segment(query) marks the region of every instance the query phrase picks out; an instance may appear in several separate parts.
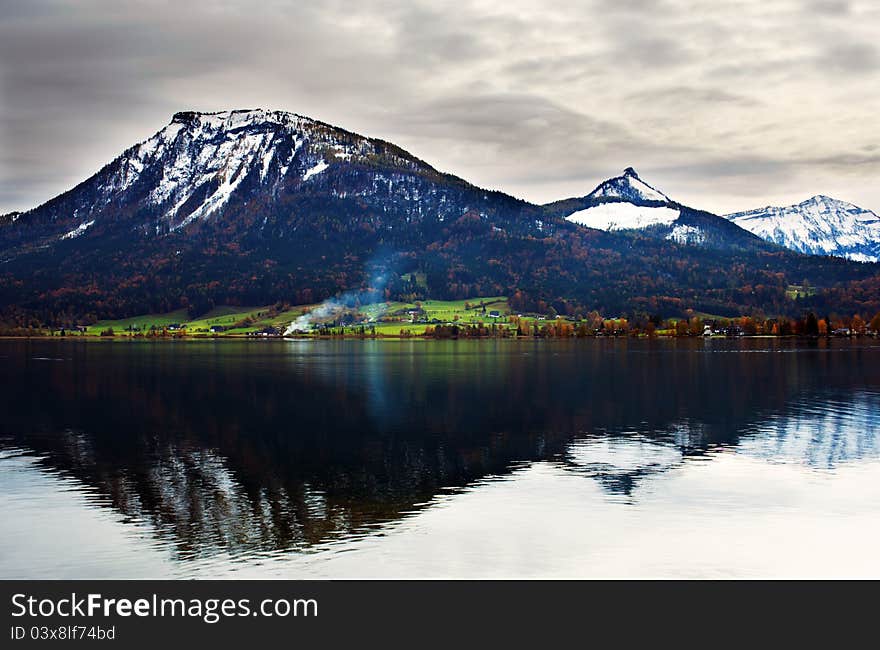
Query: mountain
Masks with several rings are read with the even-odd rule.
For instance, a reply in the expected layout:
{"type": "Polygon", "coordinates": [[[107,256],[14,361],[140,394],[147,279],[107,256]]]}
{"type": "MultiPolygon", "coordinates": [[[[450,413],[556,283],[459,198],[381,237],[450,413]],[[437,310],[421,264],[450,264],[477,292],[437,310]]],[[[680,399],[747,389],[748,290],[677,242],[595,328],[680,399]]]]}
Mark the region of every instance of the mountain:
{"type": "Polygon", "coordinates": [[[313,304],[345,292],[369,289],[377,298],[411,300],[428,298],[463,299],[483,295],[507,295],[516,310],[545,310],[551,305],[563,315],[589,312],[678,314],[690,309],[729,316],[747,312],[786,313],[803,309],[880,310],[880,289],[870,284],[880,268],[833,258],[813,258],[777,248],[720,217],[680,205],[640,180],[633,169],[603,184],[589,196],[541,207],[441,172],[396,145],[291,113],[258,109],[211,113],[181,112],[153,136],[129,148],[88,179],[42,205],[9,218],[0,227],[0,320],[21,323],[121,317],[185,308],[197,315],[219,305],[313,304]],[[677,219],[638,230],[595,230],[565,218],[597,205],[606,209],[657,208],[678,211],[677,219]],[[793,303],[787,288],[806,279],[816,290],[809,303],[793,303]],[[870,283],[855,293],[848,288],[855,281],[870,283]]]}
{"type": "Polygon", "coordinates": [[[605,181],[587,196],[592,199],[603,199],[617,201],[625,201],[637,205],[649,206],[660,204],[671,204],[672,200],[667,196],[641,180],[634,168],[629,167],[624,170],[622,175],[605,181]]]}
{"type": "Polygon", "coordinates": [[[645,182],[632,167],[628,167],[621,175],[605,181],[584,197],[559,201],[545,206],[553,215],[564,217],[567,221],[591,228],[608,231],[622,231],[666,239],[681,244],[714,248],[738,248],[750,250],[770,250],[758,238],[738,228],[733,228],[722,218],[707,212],[685,206],[671,199],[667,195],[645,182]]]}
{"type": "MultiPolygon", "coordinates": [[[[62,303],[77,313],[96,301],[86,293],[114,294],[112,311],[160,309],[179,304],[200,305],[216,301],[264,302],[269,296],[300,303],[319,301],[341,289],[368,282],[378,266],[412,267],[410,257],[430,244],[480,231],[515,237],[543,237],[555,229],[538,207],[503,194],[477,188],[452,175],[444,174],[395,145],[290,113],[257,109],[209,113],[181,112],[152,137],[130,148],[87,180],[35,209],[23,212],[12,228],[0,228],[0,270],[12,275],[9,288],[0,286],[0,300],[11,304],[62,303]],[[67,298],[49,295],[63,286],[67,298]]],[[[426,272],[474,293],[497,293],[498,282],[473,282],[472,276],[487,277],[477,269],[449,269],[458,262],[439,250],[426,272]]],[[[108,307],[99,300],[100,314],[108,307]]]]}
{"type": "MultiPolygon", "coordinates": [[[[215,113],[184,112],[175,114],[171,123],[147,140],[132,147],[85,182],[36,209],[20,215],[30,237],[21,243],[27,247],[42,247],[64,240],[119,230],[145,237],[159,237],[195,225],[215,223],[219,214],[240,213],[255,202],[281,204],[291,197],[331,197],[338,200],[378,206],[386,214],[391,203],[410,223],[441,222],[461,215],[457,200],[466,196],[475,211],[492,209],[492,200],[503,195],[483,192],[454,177],[443,174],[390,143],[364,137],[296,114],[261,110],[240,110],[215,113]]],[[[382,215],[373,214],[368,225],[382,226],[382,215]]],[[[256,228],[263,233],[272,225],[268,219],[256,228]]],[[[515,200],[503,196],[503,203],[516,204],[515,200]]]]}
{"type": "Polygon", "coordinates": [[[727,215],[730,221],[766,240],[799,252],[817,255],[832,255],[858,261],[877,262],[880,258],[880,217],[875,213],[846,202],[821,195],[817,195],[799,204],[785,207],[769,207],[727,215]]]}

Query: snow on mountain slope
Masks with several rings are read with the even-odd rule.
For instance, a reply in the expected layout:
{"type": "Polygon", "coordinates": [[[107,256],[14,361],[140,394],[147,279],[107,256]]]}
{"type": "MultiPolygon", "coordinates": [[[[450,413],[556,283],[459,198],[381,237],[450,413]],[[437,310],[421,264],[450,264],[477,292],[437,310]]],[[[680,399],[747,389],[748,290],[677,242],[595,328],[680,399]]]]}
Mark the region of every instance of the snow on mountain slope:
{"type": "Polygon", "coordinates": [[[259,167],[262,182],[277,181],[303,142],[301,133],[310,126],[311,120],[291,114],[258,110],[214,113],[177,113],[169,124],[151,138],[123,153],[116,171],[102,189],[109,196],[127,191],[140,181],[146,181],[149,186],[146,201],[161,208],[172,229],[206,216],[222,207],[239,186],[251,168],[259,167]]]}
{"type": "Polygon", "coordinates": [[[63,235],[60,239],[70,239],[81,235],[90,227],[94,224],[94,220],[90,220],[92,221],[85,222],[81,224],[74,229],[63,235]]]}
{"type": "Polygon", "coordinates": [[[102,224],[119,219],[125,214],[137,213],[147,229],[155,234],[167,233],[219,213],[235,196],[241,205],[252,195],[274,195],[306,183],[313,187],[318,177],[333,165],[374,164],[380,159],[386,169],[402,171],[434,170],[392,145],[358,135],[293,113],[255,109],[211,113],[181,112],[174,115],[171,122],[150,138],[128,149],[94,176],[62,195],[26,214],[30,221],[36,215],[46,223],[55,224],[55,240],[77,237],[86,231],[69,234],[81,224],[92,222],[96,232],[102,224]]]}
{"type": "Polygon", "coordinates": [[[666,195],[641,180],[636,172],[632,167],[628,167],[621,176],[615,177],[603,182],[586,197],[592,199],[605,199],[620,200],[635,204],[655,202],[668,203],[672,201],[666,195]]]}
{"type": "Polygon", "coordinates": [[[115,189],[123,191],[139,179],[152,163],[162,162],[160,177],[149,192],[149,201],[162,208],[173,229],[208,216],[223,207],[252,170],[259,169],[259,183],[270,185],[289,180],[291,164],[300,159],[301,164],[294,167],[302,182],[330,167],[328,160],[349,160],[354,156],[367,156],[374,152],[367,138],[353,138],[348,142],[340,142],[326,125],[292,113],[259,109],[213,113],[177,113],[171,123],[150,139],[123,154],[123,173],[117,176],[115,189]],[[298,156],[305,143],[313,145],[298,156]],[[328,152],[320,151],[320,144],[327,145],[328,152]]]}
{"type": "Polygon", "coordinates": [[[594,191],[585,196],[561,200],[545,205],[544,209],[550,214],[583,226],[608,231],[629,231],[653,238],[660,238],[681,245],[720,249],[768,250],[776,247],[720,216],[680,204],[640,178],[633,168],[629,167],[621,175],[602,182],[594,191]]]}
{"type": "Polygon", "coordinates": [[[766,240],[803,253],[844,257],[852,260],[874,262],[880,260],[880,218],[875,213],[852,204],[822,195],[818,195],[796,205],[781,207],[770,206],[760,209],[726,215],[730,221],[766,240]]]}
{"type": "Polygon", "coordinates": [[[615,230],[638,229],[659,225],[671,225],[681,216],[678,209],[661,206],[639,206],[627,202],[617,201],[597,205],[574,213],[566,217],[567,220],[588,227],[610,231],[615,230]]]}
{"type": "Polygon", "coordinates": [[[572,212],[565,217],[568,221],[592,228],[609,231],[620,230],[637,230],[657,226],[672,226],[680,217],[680,211],[666,195],[644,182],[632,167],[628,167],[621,175],[602,182],[596,189],[579,201],[586,208],[572,212]]]}
{"type": "Polygon", "coordinates": [[[307,170],[303,176],[303,180],[305,181],[315,175],[320,173],[329,167],[329,166],[325,161],[321,161],[314,166],[307,170]]]}
{"type": "Polygon", "coordinates": [[[680,244],[697,245],[702,245],[706,243],[707,237],[706,233],[700,228],[694,225],[682,224],[676,224],[666,236],[666,239],[674,241],[680,244]]]}
{"type": "Polygon", "coordinates": [[[137,261],[139,250],[161,251],[167,246],[174,258],[205,245],[206,238],[214,238],[224,250],[254,251],[258,246],[275,250],[279,258],[289,260],[308,238],[317,243],[308,250],[358,250],[359,242],[379,240],[400,248],[469,230],[469,236],[493,229],[510,237],[549,237],[559,228],[573,229],[559,219],[544,219],[544,209],[502,193],[481,189],[454,175],[443,173],[394,144],[291,113],[258,109],[210,113],[180,112],[151,137],[131,147],[75,187],[26,212],[0,217],[0,264],[35,254],[51,255],[57,249],[65,256],[87,256],[97,267],[105,263],[98,250],[125,251],[118,256],[137,261]]]}

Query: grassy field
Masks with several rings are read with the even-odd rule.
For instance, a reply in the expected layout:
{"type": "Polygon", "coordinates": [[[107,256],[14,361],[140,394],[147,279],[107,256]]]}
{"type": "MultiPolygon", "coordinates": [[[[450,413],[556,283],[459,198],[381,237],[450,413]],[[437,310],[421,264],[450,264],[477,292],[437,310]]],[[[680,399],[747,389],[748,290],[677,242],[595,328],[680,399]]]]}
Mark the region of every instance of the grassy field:
{"type": "MultiPolygon", "coordinates": [[[[426,328],[441,324],[458,324],[463,326],[478,323],[488,326],[496,324],[501,328],[514,328],[509,321],[511,310],[506,298],[501,296],[489,296],[454,301],[428,300],[411,303],[401,302],[387,302],[364,305],[344,312],[345,316],[355,316],[357,324],[344,327],[344,335],[355,336],[364,333],[386,337],[419,336],[425,333],[426,328]],[[489,315],[493,310],[499,312],[496,318],[489,315]],[[370,322],[358,322],[363,317],[370,322]]],[[[102,331],[112,328],[116,336],[121,337],[147,333],[151,327],[161,330],[175,323],[183,327],[173,335],[185,335],[189,337],[241,337],[271,327],[282,332],[301,315],[315,309],[319,305],[299,305],[279,312],[272,306],[257,307],[221,306],[190,321],[185,310],[178,310],[163,314],[147,314],[125,319],[100,321],[86,328],[86,335],[99,336],[102,331]],[[215,333],[210,331],[211,326],[221,326],[225,330],[215,333]]],[[[518,319],[528,333],[535,326],[541,328],[554,322],[556,318],[528,314],[518,319]]],[[[344,314],[337,313],[327,316],[325,323],[330,326],[332,335],[337,335],[341,329],[333,322],[344,314]]],[[[658,329],[656,335],[675,335],[675,329],[658,329]]],[[[718,316],[697,312],[699,318],[720,320],[718,316]]],[[[572,319],[562,319],[570,324],[575,325],[572,319]]],[[[668,321],[673,324],[678,320],[673,318],[668,321]]]]}
{"type": "MultiPolygon", "coordinates": [[[[125,319],[100,321],[88,327],[86,335],[98,336],[101,332],[111,328],[117,336],[129,335],[129,328],[144,333],[151,328],[162,329],[172,324],[179,324],[186,327],[186,334],[192,336],[226,336],[243,335],[270,327],[284,330],[293,320],[318,305],[300,305],[281,312],[275,313],[270,306],[258,307],[220,306],[193,320],[189,320],[186,311],[182,309],[164,314],[146,314],[125,319]],[[216,334],[209,332],[212,325],[226,328],[223,332],[216,334]]],[[[487,315],[494,309],[502,315],[497,321],[505,321],[510,311],[505,297],[477,297],[466,300],[454,301],[427,300],[419,303],[388,302],[362,306],[359,311],[365,316],[376,321],[374,325],[377,333],[386,336],[398,336],[404,329],[415,335],[424,333],[426,324],[412,323],[411,311],[420,307],[425,312],[417,318],[445,322],[458,322],[463,324],[481,321],[488,323],[494,320],[487,315]]]]}
{"type": "Polygon", "coordinates": [[[788,285],[786,292],[786,296],[791,299],[803,298],[815,295],[816,289],[810,286],[792,285],[788,285]]]}
{"type": "Polygon", "coordinates": [[[218,325],[225,327],[231,327],[237,323],[248,319],[259,320],[261,314],[268,312],[268,308],[264,308],[256,307],[248,308],[229,306],[223,306],[214,309],[197,319],[191,321],[187,321],[187,328],[194,331],[203,330],[207,331],[212,326],[218,325]]]}
{"type": "Polygon", "coordinates": [[[419,304],[425,313],[424,317],[430,320],[436,319],[442,322],[466,322],[489,321],[489,311],[499,311],[502,317],[506,317],[510,312],[506,297],[476,297],[465,300],[451,301],[427,300],[416,303],[388,303],[387,316],[404,316],[410,310],[416,309],[419,304]]]}
{"type": "Polygon", "coordinates": [[[375,326],[376,333],[383,336],[399,336],[402,331],[407,331],[412,335],[420,335],[424,333],[427,325],[423,324],[403,323],[380,323],[375,326]]]}
{"type": "Polygon", "coordinates": [[[427,277],[425,273],[414,272],[401,276],[403,280],[408,281],[414,281],[418,286],[427,288],[427,277]]]}
{"type": "Polygon", "coordinates": [[[161,329],[173,324],[185,325],[188,335],[209,335],[211,326],[221,326],[228,329],[221,334],[243,334],[269,327],[285,327],[303,312],[309,306],[301,306],[277,313],[273,313],[270,307],[254,307],[220,306],[194,320],[189,320],[186,310],[178,310],[164,314],[147,314],[119,320],[102,320],[88,327],[86,331],[87,335],[97,335],[111,327],[116,335],[126,335],[130,326],[144,333],[152,327],[161,329]]]}
{"type": "Polygon", "coordinates": [[[116,334],[121,334],[130,327],[145,330],[153,326],[161,328],[173,323],[181,323],[185,321],[187,317],[187,311],[183,309],[163,314],[147,314],[126,319],[99,321],[92,325],[87,327],[86,332],[89,335],[99,335],[101,331],[112,328],[116,334]]]}

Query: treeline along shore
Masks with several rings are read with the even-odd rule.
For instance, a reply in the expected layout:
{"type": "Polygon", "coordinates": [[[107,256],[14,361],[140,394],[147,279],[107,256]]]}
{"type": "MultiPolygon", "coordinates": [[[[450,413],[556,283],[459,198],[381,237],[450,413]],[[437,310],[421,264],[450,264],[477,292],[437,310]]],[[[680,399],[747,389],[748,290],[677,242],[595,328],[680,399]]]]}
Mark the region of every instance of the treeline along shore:
{"type": "Polygon", "coordinates": [[[717,318],[694,314],[687,317],[667,319],[647,315],[607,318],[593,311],[585,316],[565,317],[554,314],[502,314],[494,310],[482,312],[465,319],[456,314],[448,321],[419,318],[415,310],[407,320],[384,319],[379,322],[358,322],[351,314],[311,325],[306,329],[270,326],[254,328],[216,326],[194,327],[178,323],[143,326],[128,325],[124,327],[72,326],[54,328],[37,325],[0,327],[0,337],[39,337],[155,339],[216,339],[239,340],[293,337],[302,338],[417,339],[580,339],[601,337],[670,338],[709,337],[877,337],[880,333],[880,312],[868,319],[859,314],[844,316],[833,314],[820,317],[810,312],[799,318],[747,316],[731,318],[717,318]]]}

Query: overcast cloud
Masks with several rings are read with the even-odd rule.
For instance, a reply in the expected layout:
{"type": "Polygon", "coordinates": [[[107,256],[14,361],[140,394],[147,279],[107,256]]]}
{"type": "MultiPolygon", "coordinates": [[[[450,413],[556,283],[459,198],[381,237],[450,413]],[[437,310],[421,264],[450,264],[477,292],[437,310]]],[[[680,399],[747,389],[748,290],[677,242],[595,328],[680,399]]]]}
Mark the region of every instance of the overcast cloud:
{"type": "Polygon", "coordinates": [[[83,180],[130,145],[161,129],[175,111],[265,107],[296,112],[396,143],[434,165],[480,185],[539,202],[588,193],[600,181],[634,165],[643,178],[684,203],[720,212],[796,202],[821,192],[880,211],[880,3],[826,0],[756,1],[639,0],[398,2],[387,0],[312,2],[175,1],[171,2],[0,0],[0,212],[33,207],[83,180]]]}

